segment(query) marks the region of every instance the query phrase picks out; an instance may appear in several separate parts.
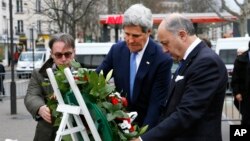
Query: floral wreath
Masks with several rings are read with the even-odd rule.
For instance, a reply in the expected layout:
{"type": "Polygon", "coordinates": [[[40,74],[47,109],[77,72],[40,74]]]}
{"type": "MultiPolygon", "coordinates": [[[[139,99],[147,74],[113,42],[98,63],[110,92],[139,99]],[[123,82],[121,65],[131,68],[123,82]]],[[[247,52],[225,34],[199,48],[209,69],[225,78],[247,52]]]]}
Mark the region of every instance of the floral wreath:
{"type": "MultiPolygon", "coordinates": [[[[147,125],[141,128],[135,123],[132,123],[137,116],[137,112],[127,112],[126,109],[128,103],[126,98],[121,96],[120,93],[115,91],[115,86],[110,83],[109,81],[112,75],[112,70],[107,74],[106,79],[102,72],[99,74],[92,70],[89,70],[85,68],[81,68],[81,66],[77,61],[72,61],[71,65],[76,71],[72,72],[76,83],[83,96],[84,100],[92,104],[97,107],[97,108],[104,116],[107,123],[106,125],[111,129],[111,133],[112,137],[107,139],[106,135],[100,133],[102,129],[98,131],[100,134],[103,141],[110,140],[121,140],[123,141],[132,139],[137,137],[146,132],[148,127],[147,125]]],[[[69,84],[63,71],[66,66],[59,66],[58,69],[54,72],[57,83],[60,90],[64,99],[65,103],[72,104],[78,104],[72,98],[73,94],[69,84]]],[[[62,113],[57,112],[56,110],[58,103],[55,97],[52,94],[47,97],[47,105],[50,109],[52,114],[53,126],[59,126],[61,121],[62,113]]],[[[70,136],[64,137],[64,141],[71,140],[70,136]]],[[[47,85],[50,83],[45,83],[42,85],[47,85]]],[[[88,129],[88,127],[84,126],[88,129]]]]}

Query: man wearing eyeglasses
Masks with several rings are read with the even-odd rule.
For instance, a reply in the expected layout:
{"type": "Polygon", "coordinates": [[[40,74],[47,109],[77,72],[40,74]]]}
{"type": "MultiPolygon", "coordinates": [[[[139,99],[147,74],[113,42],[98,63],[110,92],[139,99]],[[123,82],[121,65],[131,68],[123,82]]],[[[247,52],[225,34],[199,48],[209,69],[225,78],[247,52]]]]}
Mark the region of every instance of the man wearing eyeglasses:
{"type": "Polygon", "coordinates": [[[36,121],[38,121],[35,134],[34,141],[54,141],[56,134],[57,128],[53,126],[51,116],[51,112],[49,108],[48,108],[46,104],[46,100],[49,96],[49,95],[53,94],[53,90],[51,86],[43,86],[43,82],[48,82],[48,77],[46,71],[47,68],[51,68],[55,70],[56,70],[58,66],[62,65],[70,67],[70,62],[74,59],[75,55],[75,46],[73,37],[71,35],[63,33],[59,33],[61,34],[55,34],[51,39],[49,42],[49,46],[51,50],[51,56],[49,60],[45,62],[45,64],[39,69],[35,69],[32,73],[32,74],[24,101],[26,107],[36,121]]]}

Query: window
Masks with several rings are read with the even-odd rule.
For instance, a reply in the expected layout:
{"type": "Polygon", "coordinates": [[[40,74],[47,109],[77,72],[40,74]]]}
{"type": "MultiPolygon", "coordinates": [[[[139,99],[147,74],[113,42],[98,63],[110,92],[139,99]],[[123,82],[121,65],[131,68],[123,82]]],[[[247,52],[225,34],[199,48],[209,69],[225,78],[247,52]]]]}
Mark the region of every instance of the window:
{"type": "Polygon", "coordinates": [[[2,7],[4,10],[7,6],[5,1],[3,0],[2,1],[2,7]]]}
{"type": "Polygon", "coordinates": [[[23,33],[24,32],[23,29],[23,21],[22,20],[18,20],[17,23],[17,33],[23,33]]]}
{"type": "Polygon", "coordinates": [[[229,50],[220,50],[220,51],[219,55],[225,64],[234,64],[234,62],[237,56],[237,50],[236,49],[233,49],[229,50]]]}
{"type": "Polygon", "coordinates": [[[3,16],[3,28],[4,26],[3,30],[3,34],[8,34],[8,21],[6,16],[3,16]]]}
{"type": "Polygon", "coordinates": [[[41,0],[36,0],[36,12],[40,13],[41,11],[41,0]]]}
{"type": "Polygon", "coordinates": [[[76,53],[76,60],[80,62],[79,63],[83,66],[82,67],[91,69],[95,69],[101,64],[104,59],[106,55],[77,55],[76,53]]]}
{"type": "MultiPolygon", "coordinates": [[[[22,61],[33,61],[33,54],[31,53],[24,53],[23,55],[22,53],[19,60],[22,61]]],[[[43,53],[35,53],[34,55],[34,59],[35,61],[39,61],[43,60],[43,56],[46,54],[43,53]]]]}
{"type": "Polygon", "coordinates": [[[18,13],[22,13],[23,11],[23,4],[22,0],[17,0],[16,3],[16,12],[18,13]]]}

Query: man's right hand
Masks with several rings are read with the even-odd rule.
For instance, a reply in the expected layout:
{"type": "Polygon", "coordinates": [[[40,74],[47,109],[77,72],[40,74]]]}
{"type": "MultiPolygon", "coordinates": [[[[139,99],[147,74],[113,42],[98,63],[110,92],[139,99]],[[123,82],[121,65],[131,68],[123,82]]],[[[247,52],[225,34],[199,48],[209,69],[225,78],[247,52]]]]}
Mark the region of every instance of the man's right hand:
{"type": "Polygon", "coordinates": [[[239,93],[235,95],[236,100],[239,102],[243,101],[242,100],[242,95],[239,93]]]}
{"type": "Polygon", "coordinates": [[[40,116],[46,121],[49,123],[52,123],[51,119],[51,115],[50,110],[47,106],[48,105],[44,105],[40,107],[38,112],[39,116],[40,116]]]}

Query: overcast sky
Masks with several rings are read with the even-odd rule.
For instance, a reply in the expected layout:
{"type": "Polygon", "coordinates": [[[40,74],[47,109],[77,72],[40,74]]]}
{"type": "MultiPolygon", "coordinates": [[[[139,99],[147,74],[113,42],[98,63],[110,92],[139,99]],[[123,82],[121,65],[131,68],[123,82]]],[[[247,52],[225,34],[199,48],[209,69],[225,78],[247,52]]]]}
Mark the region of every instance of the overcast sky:
{"type": "MultiPolygon", "coordinates": [[[[239,7],[235,4],[234,0],[224,0],[226,1],[226,5],[233,10],[237,12],[239,12],[239,7]]],[[[236,0],[240,3],[243,3],[244,0],[236,0]]]]}

